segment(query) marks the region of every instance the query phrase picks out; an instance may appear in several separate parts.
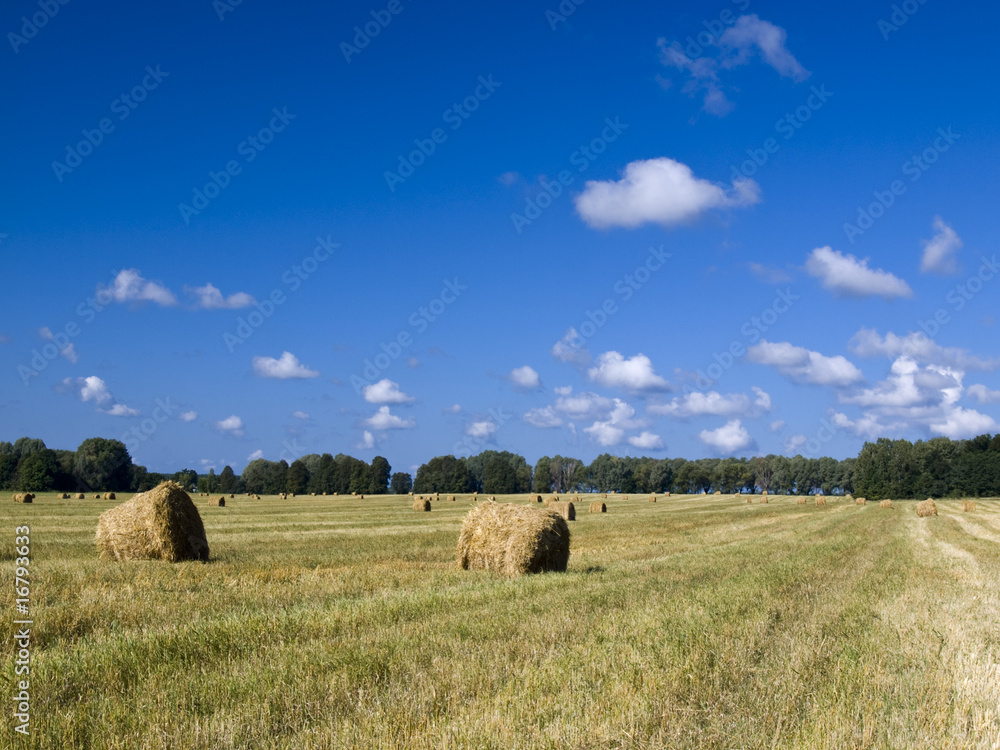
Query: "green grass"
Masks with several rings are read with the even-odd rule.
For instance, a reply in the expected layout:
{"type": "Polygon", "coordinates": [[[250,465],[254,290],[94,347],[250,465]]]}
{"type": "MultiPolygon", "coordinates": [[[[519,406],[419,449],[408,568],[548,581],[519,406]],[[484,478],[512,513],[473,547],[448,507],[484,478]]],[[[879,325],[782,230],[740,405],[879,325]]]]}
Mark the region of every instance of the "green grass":
{"type": "MultiPolygon", "coordinates": [[[[13,620],[13,529],[30,524],[32,551],[32,734],[26,742],[6,723],[1,746],[51,748],[525,748],[1000,748],[1000,502],[980,500],[976,514],[961,514],[959,502],[943,501],[937,518],[917,519],[909,502],[889,510],[832,500],[826,508],[784,498],[750,506],[730,496],[608,499],[608,514],[587,514],[587,496],[578,504],[568,572],[507,580],[454,568],[454,548],[469,499],[436,501],[431,513],[414,513],[409,497],[229,498],[224,509],[196,497],[211,545],[212,563],[111,563],[98,560],[93,536],[99,512],[122,501],[59,500],[47,493],[27,507],[7,502],[0,508],[4,579],[2,609],[13,620]]],[[[12,641],[3,639],[5,693],[10,693],[12,641]]]]}

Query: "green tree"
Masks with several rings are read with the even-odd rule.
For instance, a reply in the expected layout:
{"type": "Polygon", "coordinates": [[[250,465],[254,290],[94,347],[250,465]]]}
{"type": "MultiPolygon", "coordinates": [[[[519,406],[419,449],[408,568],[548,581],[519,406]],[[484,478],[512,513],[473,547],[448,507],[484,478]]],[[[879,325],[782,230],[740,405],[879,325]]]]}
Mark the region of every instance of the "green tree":
{"type": "Polygon", "coordinates": [[[186,468],[172,474],[172,480],[179,484],[184,490],[191,490],[197,487],[198,481],[198,473],[191,469],[186,468]]]}
{"type": "Polygon", "coordinates": [[[539,459],[534,468],[532,486],[531,491],[537,493],[548,493],[552,491],[552,481],[550,472],[551,468],[551,460],[548,456],[544,456],[539,459]]]}
{"type": "Polygon", "coordinates": [[[369,480],[367,492],[371,494],[386,494],[391,474],[391,467],[387,459],[381,456],[375,456],[369,468],[369,480]]]}
{"type": "Polygon", "coordinates": [[[488,494],[515,494],[518,487],[517,475],[516,471],[507,460],[499,456],[495,456],[487,464],[484,470],[484,475],[482,491],[488,494]]]}
{"type": "Polygon", "coordinates": [[[118,491],[128,490],[131,481],[132,461],[124,444],[116,439],[91,438],[82,442],[76,452],[74,464],[74,475],[85,486],[91,489],[118,491]]]}
{"type": "Polygon", "coordinates": [[[300,494],[304,494],[307,490],[309,484],[310,474],[308,469],[304,463],[300,460],[295,460],[287,470],[284,484],[285,492],[300,494]]]}
{"type": "Polygon", "coordinates": [[[20,461],[17,472],[17,484],[19,489],[28,492],[44,492],[52,489],[59,469],[57,460],[53,451],[46,449],[30,453],[20,461]]]}
{"type": "Polygon", "coordinates": [[[451,455],[435,457],[419,468],[414,483],[413,491],[419,493],[446,492],[465,493],[474,491],[476,487],[475,478],[464,461],[451,455]]]}
{"type": "Polygon", "coordinates": [[[405,495],[412,491],[413,485],[413,481],[409,473],[401,472],[397,472],[392,474],[390,485],[392,494],[399,495],[405,495]]]}
{"type": "Polygon", "coordinates": [[[226,465],[219,475],[218,491],[222,493],[237,493],[242,491],[239,479],[235,474],[231,466],[226,465]]]}

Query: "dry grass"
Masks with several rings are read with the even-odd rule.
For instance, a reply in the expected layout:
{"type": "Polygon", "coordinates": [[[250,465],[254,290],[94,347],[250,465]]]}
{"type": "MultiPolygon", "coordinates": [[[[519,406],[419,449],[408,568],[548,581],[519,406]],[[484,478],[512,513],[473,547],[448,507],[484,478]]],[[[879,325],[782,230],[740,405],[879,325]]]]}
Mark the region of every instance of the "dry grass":
{"type": "Polygon", "coordinates": [[[471,510],[463,521],[457,549],[458,566],[462,569],[485,570],[508,576],[554,571],[561,572],[566,570],[570,552],[570,533],[565,519],[557,513],[525,505],[484,503],[471,510]]]}
{"type": "Polygon", "coordinates": [[[916,508],[916,513],[918,517],[938,516],[937,506],[932,498],[928,498],[927,500],[917,503],[916,508]]]}
{"type": "Polygon", "coordinates": [[[164,482],[148,492],[137,494],[130,500],[100,515],[95,539],[102,559],[119,560],[159,559],[174,562],[185,560],[209,560],[209,549],[202,520],[190,496],[175,482],[164,482]]]}

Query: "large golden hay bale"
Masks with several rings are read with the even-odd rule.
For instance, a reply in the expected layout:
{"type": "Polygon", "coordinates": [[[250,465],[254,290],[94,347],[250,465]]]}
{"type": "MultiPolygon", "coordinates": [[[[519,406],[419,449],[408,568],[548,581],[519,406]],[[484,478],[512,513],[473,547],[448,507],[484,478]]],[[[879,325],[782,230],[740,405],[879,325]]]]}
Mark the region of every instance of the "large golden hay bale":
{"type": "Polygon", "coordinates": [[[111,500],[115,500],[116,496],[114,492],[107,492],[105,493],[104,494],[103,499],[111,500]]]}
{"type": "Polygon", "coordinates": [[[797,498],[797,504],[801,505],[805,505],[807,503],[807,499],[804,497],[801,497],[797,498]]]}
{"type": "Polygon", "coordinates": [[[76,493],[75,498],[76,499],[81,500],[85,499],[85,494],[83,493],[76,493]]]}
{"type": "Polygon", "coordinates": [[[574,503],[570,501],[561,501],[553,504],[552,509],[553,510],[561,515],[566,521],[575,521],[575,516],[576,516],[574,503]]]}
{"type": "Polygon", "coordinates": [[[826,495],[817,495],[814,503],[818,506],[822,505],[823,506],[827,505],[826,495]]]}
{"type": "Polygon", "coordinates": [[[485,503],[475,507],[464,519],[457,547],[457,562],[461,569],[486,570],[508,576],[549,571],[566,571],[570,551],[570,532],[565,519],[555,512],[525,505],[485,503]]]}
{"type": "Polygon", "coordinates": [[[938,516],[936,505],[933,499],[929,498],[926,500],[916,504],[916,512],[918,517],[938,516]]]}
{"type": "Polygon", "coordinates": [[[600,501],[590,502],[589,509],[589,513],[607,513],[607,507],[605,503],[600,501]]]}
{"type": "Polygon", "coordinates": [[[976,503],[973,501],[965,499],[967,500],[963,500],[962,507],[962,512],[975,512],[976,508],[976,503]]]}
{"type": "Polygon", "coordinates": [[[219,507],[225,507],[226,505],[226,501],[224,497],[218,497],[214,504],[219,507]]]}
{"type": "Polygon", "coordinates": [[[158,559],[174,562],[184,560],[209,560],[209,549],[202,520],[190,496],[175,482],[167,481],[146,492],[135,495],[132,499],[103,513],[98,522],[96,540],[102,558],[115,560],[158,559]]]}
{"type": "Polygon", "coordinates": [[[855,503],[857,505],[862,506],[866,505],[867,500],[863,497],[858,497],[860,498],[856,498],[855,503]]]}
{"type": "Polygon", "coordinates": [[[32,503],[34,499],[34,494],[30,493],[18,493],[13,495],[13,501],[19,503],[32,503]]]}
{"type": "Polygon", "coordinates": [[[891,508],[893,507],[891,499],[885,499],[879,502],[879,508],[891,508]]]}
{"type": "Polygon", "coordinates": [[[431,511],[431,501],[427,499],[418,498],[413,501],[413,510],[418,512],[422,512],[431,511]]]}

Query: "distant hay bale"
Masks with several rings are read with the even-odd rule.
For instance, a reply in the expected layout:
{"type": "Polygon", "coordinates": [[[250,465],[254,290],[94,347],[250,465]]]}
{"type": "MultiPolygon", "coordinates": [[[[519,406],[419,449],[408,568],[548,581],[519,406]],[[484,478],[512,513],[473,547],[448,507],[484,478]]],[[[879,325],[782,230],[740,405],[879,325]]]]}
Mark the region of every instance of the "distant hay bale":
{"type": "Polygon", "coordinates": [[[94,495],[94,499],[101,499],[102,495],[98,493],[94,495]]]}
{"type": "Polygon", "coordinates": [[[753,502],[753,498],[751,495],[747,495],[746,499],[746,503],[748,504],[752,504],[753,502]]]}
{"type": "Polygon", "coordinates": [[[548,497],[544,499],[544,503],[546,507],[551,507],[554,503],[558,502],[557,497],[548,497]]]}
{"type": "Polygon", "coordinates": [[[536,494],[530,494],[528,497],[528,503],[539,503],[543,500],[541,496],[536,494]]]}
{"type": "Polygon", "coordinates": [[[116,496],[114,492],[105,492],[103,496],[103,499],[110,500],[115,500],[116,496]]]}
{"type": "Polygon", "coordinates": [[[628,495],[624,495],[620,497],[622,498],[620,499],[628,501],[629,497],[628,495]]]}
{"type": "Polygon", "coordinates": [[[762,493],[762,494],[764,497],[768,497],[769,493],[768,490],[764,490],[762,493]]]}
{"type": "Polygon", "coordinates": [[[102,558],[111,560],[156,559],[174,562],[184,560],[209,560],[209,550],[204,527],[197,509],[187,492],[175,482],[167,481],[146,492],[137,494],[130,500],[103,513],[99,519],[96,536],[97,545],[102,558]]]}
{"type": "Polygon", "coordinates": [[[927,500],[917,503],[916,508],[916,512],[918,517],[938,516],[938,514],[936,505],[934,499],[928,498],[927,500]]]}
{"type": "Polygon", "coordinates": [[[827,500],[825,495],[817,495],[814,503],[818,506],[827,506],[827,500]]]}
{"type": "Polygon", "coordinates": [[[607,499],[607,493],[603,493],[600,495],[601,499],[607,499]]]}
{"type": "Polygon", "coordinates": [[[714,493],[714,495],[720,495],[722,494],[721,490],[716,490],[714,493]]]}
{"type": "MultiPolygon", "coordinates": [[[[359,497],[359,499],[364,499],[364,494],[360,494],[359,497]]],[[[291,496],[294,497],[294,494],[291,496]]]]}
{"type": "Polygon", "coordinates": [[[769,504],[769,500],[767,495],[766,493],[760,498],[759,503],[762,504],[769,504]]]}
{"type": "MultiPolygon", "coordinates": [[[[229,498],[233,499],[235,498],[235,494],[234,493],[230,493],[229,496],[229,498]]],[[[314,492],[313,494],[315,494],[314,492]]]]}
{"type": "Polygon", "coordinates": [[[34,494],[30,493],[17,493],[13,495],[13,502],[20,503],[32,503],[34,499],[34,494]]]}
{"type": "Polygon", "coordinates": [[[451,495],[447,496],[447,501],[451,502],[455,502],[456,501],[456,497],[454,495],[451,495]]]}
{"type": "Polygon", "coordinates": [[[484,503],[476,506],[464,519],[457,547],[457,561],[460,568],[466,570],[484,570],[507,576],[539,573],[548,571],[561,572],[566,570],[570,552],[570,531],[565,519],[555,512],[525,505],[484,503]]]}
{"type": "Polygon", "coordinates": [[[867,501],[865,497],[860,497],[855,499],[855,504],[859,506],[865,506],[867,501]]]}
{"type": "Polygon", "coordinates": [[[607,513],[607,507],[605,503],[599,501],[595,501],[590,503],[589,508],[589,513],[607,513]]]}
{"type": "Polygon", "coordinates": [[[648,499],[648,502],[653,503],[657,502],[657,499],[655,495],[651,495],[648,499]]]}
{"type": "Polygon", "coordinates": [[[885,499],[879,502],[879,508],[891,508],[893,507],[891,499],[885,499]]]}
{"type": "Polygon", "coordinates": [[[574,502],[568,501],[561,501],[553,504],[552,509],[553,510],[561,515],[566,521],[575,521],[576,515],[574,502]]]}
{"type": "Polygon", "coordinates": [[[283,499],[282,500],[286,499],[286,493],[279,493],[279,499],[283,499]]]}
{"type": "Polygon", "coordinates": [[[807,499],[804,497],[801,497],[797,498],[797,504],[801,505],[805,505],[807,503],[807,499]]]}
{"type": "Polygon", "coordinates": [[[58,497],[58,499],[70,499],[70,495],[67,493],[60,493],[58,497]]]}
{"type": "Polygon", "coordinates": [[[76,499],[81,500],[85,499],[85,494],[83,493],[76,493],[75,498],[76,499]]]}
{"type": "Polygon", "coordinates": [[[413,503],[413,510],[419,512],[424,512],[431,511],[431,501],[428,499],[416,498],[413,503]]]}
{"type": "Polygon", "coordinates": [[[226,501],[224,497],[218,497],[215,503],[218,507],[225,507],[226,505],[226,501]]]}
{"type": "Polygon", "coordinates": [[[496,500],[495,496],[490,496],[488,499],[489,502],[496,502],[496,500]]]}
{"type": "Polygon", "coordinates": [[[969,500],[963,500],[962,507],[962,512],[976,512],[976,502],[969,500]]]}
{"type": "Polygon", "coordinates": [[[671,493],[670,492],[666,492],[665,495],[666,497],[670,497],[671,495],[671,493]]]}

